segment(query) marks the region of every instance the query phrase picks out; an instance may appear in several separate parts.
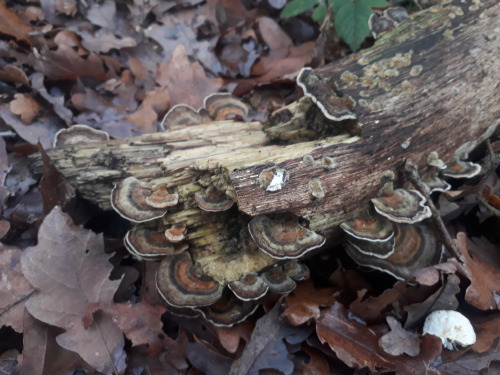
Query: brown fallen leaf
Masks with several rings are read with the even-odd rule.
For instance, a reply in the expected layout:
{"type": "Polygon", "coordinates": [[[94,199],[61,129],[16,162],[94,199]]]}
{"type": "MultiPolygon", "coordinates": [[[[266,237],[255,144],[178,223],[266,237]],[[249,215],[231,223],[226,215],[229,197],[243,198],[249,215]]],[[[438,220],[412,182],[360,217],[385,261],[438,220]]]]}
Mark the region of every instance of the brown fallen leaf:
{"type": "Polygon", "coordinates": [[[378,343],[381,348],[388,354],[394,356],[398,356],[405,354],[414,357],[418,355],[420,351],[418,334],[406,330],[402,328],[401,323],[391,316],[387,316],[386,319],[391,331],[381,336],[378,343]]]}
{"type": "Polygon", "coordinates": [[[283,315],[287,318],[288,322],[294,326],[300,325],[320,318],[320,307],[330,306],[335,301],[334,292],[337,290],[333,288],[326,288],[318,289],[314,287],[312,280],[307,281],[299,284],[297,288],[286,297],[284,301],[286,306],[283,315]]]}
{"type": "Polygon", "coordinates": [[[31,39],[30,34],[34,29],[30,26],[24,23],[19,17],[13,9],[7,7],[5,1],[0,1],[0,33],[12,36],[19,41],[28,42],[28,44],[31,39]]]}
{"type": "Polygon", "coordinates": [[[161,64],[158,68],[156,80],[159,85],[163,88],[168,88],[170,95],[170,105],[173,106],[177,104],[186,104],[199,109],[203,104],[203,99],[210,94],[218,91],[223,84],[223,80],[219,78],[208,78],[199,62],[190,62],[186,53],[184,46],[178,45],[172,52],[170,59],[165,63],[161,64]]]}
{"type": "Polygon", "coordinates": [[[456,294],[460,292],[460,281],[457,275],[449,275],[445,280],[442,286],[423,301],[405,306],[404,309],[407,313],[407,318],[404,325],[405,328],[409,328],[414,326],[420,322],[431,312],[437,310],[455,310],[459,305],[456,294]]]}
{"type": "Polygon", "coordinates": [[[496,312],[494,315],[488,316],[488,319],[482,323],[474,324],[474,328],[476,332],[477,339],[475,344],[469,348],[478,353],[482,353],[486,352],[492,348],[495,342],[500,336],[500,313],[496,312]]]}
{"type": "Polygon", "coordinates": [[[413,358],[405,355],[396,357],[389,356],[379,347],[378,342],[380,336],[368,327],[346,317],[345,308],[336,301],[330,308],[323,310],[321,318],[317,322],[316,331],[321,342],[327,344],[347,366],[357,368],[367,367],[373,372],[379,369],[389,369],[399,371],[403,374],[441,374],[430,366],[441,354],[442,346],[441,341],[436,337],[425,334],[420,344],[420,354],[413,358]]]}
{"type": "Polygon", "coordinates": [[[158,131],[158,119],[159,115],[165,113],[169,107],[170,96],[169,91],[165,88],[161,89],[155,89],[147,92],[143,101],[137,110],[132,114],[125,118],[125,120],[137,124],[137,130],[146,133],[158,131]]]}
{"type": "Polygon", "coordinates": [[[162,330],[162,326],[161,315],[167,310],[163,305],[153,306],[144,301],[134,304],[110,304],[104,309],[111,315],[113,320],[132,343],[135,347],[142,344],[147,344],[149,349],[148,351],[151,356],[157,356],[169,342],[174,341],[164,334],[162,330]]]}
{"type": "Polygon", "coordinates": [[[20,261],[22,250],[13,246],[8,246],[0,243],[0,268],[2,271],[2,279],[0,283],[0,326],[11,326],[16,332],[23,333],[23,314],[25,301],[36,291],[29,283],[22,273],[20,261]]]}
{"type": "Polygon", "coordinates": [[[33,119],[37,116],[41,109],[41,107],[36,100],[31,97],[30,95],[17,93],[19,94],[15,94],[15,99],[10,102],[10,111],[14,114],[20,116],[20,117],[24,124],[28,125],[32,123],[33,119]]]}
{"type": "Polygon", "coordinates": [[[244,322],[231,327],[214,327],[218,336],[219,341],[224,348],[230,353],[236,353],[240,345],[241,341],[248,343],[250,340],[251,334],[255,324],[248,322],[244,322]]]}
{"type": "Polygon", "coordinates": [[[491,243],[485,239],[476,238],[472,241],[464,232],[459,232],[455,241],[457,247],[463,256],[464,264],[460,263],[454,259],[450,259],[450,262],[456,265],[460,273],[470,280],[471,284],[466,290],[465,298],[468,303],[481,310],[486,310],[499,309],[495,300],[495,293],[500,292],[500,278],[497,273],[500,268],[500,247],[491,243]]]}
{"type": "Polygon", "coordinates": [[[109,304],[120,281],[110,281],[109,276],[112,266],[108,261],[109,255],[105,254],[102,236],[73,225],[70,217],[62,213],[60,208],[56,206],[45,218],[39,229],[38,244],[25,250],[21,258],[22,272],[31,284],[39,291],[26,302],[26,307],[32,316],[44,322],[65,329],[65,333],[58,336],[57,341],[60,345],[79,354],[83,359],[97,370],[109,374],[113,372],[120,374],[125,370],[125,358],[123,333],[108,314],[98,310],[99,306],[109,304]],[[92,323],[88,328],[84,328],[84,320],[88,322],[89,318],[92,323]]]}
{"type": "Polygon", "coordinates": [[[28,78],[26,74],[23,70],[16,66],[11,64],[8,64],[0,68],[0,81],[18,83],[20,83],[29,88],[29,82],[28,78]]]}

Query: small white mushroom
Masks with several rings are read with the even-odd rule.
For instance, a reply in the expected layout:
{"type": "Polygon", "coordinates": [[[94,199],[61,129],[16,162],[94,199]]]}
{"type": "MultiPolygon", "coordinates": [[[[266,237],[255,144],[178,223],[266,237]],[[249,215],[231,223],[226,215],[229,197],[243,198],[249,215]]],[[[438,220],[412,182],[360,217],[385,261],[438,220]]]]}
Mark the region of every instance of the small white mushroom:
{"type": "Polygon", "coordinates": [[[470,321],[463,315],[457,311],[449,310],[437,310],[428,315],[424,323],[423,334],[427,333],[439,337],[442,341],[444,348],[451,350],[456,349],[456,344],[462,347],[472,345],[476,342],[476,335],[470,321]]]}

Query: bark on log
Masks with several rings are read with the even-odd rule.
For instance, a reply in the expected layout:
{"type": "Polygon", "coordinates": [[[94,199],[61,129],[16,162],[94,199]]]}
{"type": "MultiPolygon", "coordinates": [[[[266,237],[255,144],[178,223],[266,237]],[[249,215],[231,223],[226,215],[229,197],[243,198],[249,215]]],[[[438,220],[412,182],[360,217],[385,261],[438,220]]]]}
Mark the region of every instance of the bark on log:
{"type": "MultiPolygon", "coordinates": [[[[346,215],[377,194],[385,170],[400,171],[406,158],[425,168],[427,154],[436,150],[444,161],[449,160],[457,152],[467,152],[494,132],[500,122],[500,109],[498,98],[500,75],[498,26],[500,6],[496,1],[485,1],[479,5],[470,0],[432,8],[418,13],[395,30],[386,34],[371,48],[315,70],[319,77],[335,82],[340,92],[354,98],[359,136],[345,131],[350,126],[325,120],[309,99],[303,99],[275,113],[264,127],[258,122],[221,122],[189,127],[184,129],[95,144],[61,147],[48,152],[55,165],[82,195],[105,208],[109,208],[109,193],[115,182],[131,174],[143,180],[161,179],[169,187],[188,192],[195,185],[214,184],[235,198],[239,210],[252,216],[274,212],[288,211],[309,219],[311,228],[317,230],[326,229],[344,220],[346,215]],[[277,166],[286,170],[291,177],[281,190],[271,193],[260,185],[258,175],[269,166],[277,166]],[[309,191],[309,182],[312,178],[321,180],[325,198],[315,199],[309,191]],[[336,168],[326,170],[321,163],[326,156],[333,159],[336,168]],[[303,162],[304,155],[310,155],[316,160],[312,167],[303,162]],[[286,145],[271,145],[270,140],[292,142],[286,145]]],[[[41,172],[41,162],[35,161],[35,170],[41,172]]]]}

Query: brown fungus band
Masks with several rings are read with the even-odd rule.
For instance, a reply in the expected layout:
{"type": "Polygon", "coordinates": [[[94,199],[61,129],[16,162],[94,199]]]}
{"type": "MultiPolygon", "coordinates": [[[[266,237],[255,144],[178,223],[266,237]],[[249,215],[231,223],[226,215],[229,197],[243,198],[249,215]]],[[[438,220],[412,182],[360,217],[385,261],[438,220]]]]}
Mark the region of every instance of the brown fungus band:
{"type": "Polygon", "coordinates": [[[442,175],[449,178],[471,178],[477,176],[481,171],[481,166],[478,164],[461,160],[457,157],[452,160],[442,172],[442,175]]]}
{"type": "Polygon", "coordinates": [[[230,327],[236,324],[244,321],[255,312],[259,305],[255,303],[247,301],[243,301],[235,298],[226,292],[217,302],[209,306],[195,309],[200,312],[201,312],[204,318],[216,326],[226,327],[230,327]]]}
{"type": "Polygon", "coordinates": [[[236,119],[244,119],[248,115],[249,111],[248,106],[240,100],[227,93],[217,93],[207,96],[204,100],[204,106],[212,119],[216,121],[236,119]]]}
{"type": "Polygon", "coordinates": [[[174,244],[166,238],[165,239],[164,233],[147,228],[136,227],[129,230],[126,235],[124,241],[125,246],[129,252],[144,259],[160,259],[166,256],[180,253],[187,249],[187,244],[174,244]]]}
{"type": "Polygon", "coordinates": [[[160,294],[167,304],[177,307],[190,307],[207,306],[213,304],[222,296],[223,288],[220,284],[209,277],[204,275],[199,275],[194,265],[188,252],[183,252],[173,256],[168,256],[163,259],[157,272],[156,283],[157,289],[160,294]]]}
{"type": "Polygon", "coordinates": [[[194,198],[195,201],[198,207],[205,211],[210,212],[217,212],[229,210],[233,205],[234,201],[227,196],[224,192],[218,190],[213,186],[209,186],[205,192],[196,192],[194,198]]]}
{"type": "Polygon", "coordinates": [[[57,132],[54,138],[53,146],[56,147],[67,145],[72,145],[89,143],[105,141],[109,140],[109,135],[107,132],[95,129],[83,124],[77,124],[65,129],[63,129],[57,132]]]}
{"type": "Polygon", "coordinates": [[[289,293],[293,291],[296,286],[296,282],[279,266],[272,266],[269,270],[265,271],[262,275],[263,280],[267,283],[271,292],[280,294],[284,295],[289,293]]]}
{"type": "Polygon", "coordinates": [[[359,264],[368,267],[387,273],[398,279],[405,280],[410,280],[416,270],[438,263],[441,258],[443,249],[442,245],[436,238],[431,228],[422,224],[406,225],[402,224],[400,225],[395,225],[396,233],[394,240],[395,246],[393,254],[385,259],[375,257],[362,253],[349,242],[345,244],[347,254],[359,264]]]}
{"type": "Polygon", "coordinates": [[[249,231],[252,238],[260,249],[272,257],[278,259],[295,259],[314,249],[321,247],[325,242],[325,238],[299,224],[298,220],[295,216],[287,214],[280,214],[272,216],[272,218],[264,215],[255,217],[251,220],[248,226],[249,231]]]}
{"type": "Polygon", "coordinates": [[[156,219],[164,216],[167,211],[166,206],[171,206],[177,204],[177,199],[173,199],[163,208],[156,208],[150,205],[148,200],[153,193],[148,184],[145,183],[132,176],[124,179],[115,185],[111,194],[111,204],[114,210],[126,219],[136,223],[144,222],[156,219]]]}
{"type": "Polygon", "coordinates": [[[379,197],[371,199],[376,212],[394,222],[407,224],[419,222],[432,216],[430,208],[425,205],[426,199],[421,193],[415,190],[395,189],[393,187],[394,174],[388,171],[385,175],[386,181],[381,189],[379,193],[379,197]]]}
{"type": "Polygon", "coordinates": [[[297,85],[303,90],[304,94],[311,99],[322,112],[327,119],[335,121],[349,120],[353,120],[357,118],[353,110],[355,104],[351,97],[339,97],[336,93],[337,88],[333,82],[330,82],[317,76],[313,69],[305,67],[301,70],[297,78],[297,85]]]}
{"type": "Polygon", "coordinates": [[[233,292],[236,297],[244,301],[256,300],[264,296],[267,292],[269,288],[268,284],[256,273],[250,273],[245,275],[240,279],[229,283],[228,285],[229,289],[233,292]]]}

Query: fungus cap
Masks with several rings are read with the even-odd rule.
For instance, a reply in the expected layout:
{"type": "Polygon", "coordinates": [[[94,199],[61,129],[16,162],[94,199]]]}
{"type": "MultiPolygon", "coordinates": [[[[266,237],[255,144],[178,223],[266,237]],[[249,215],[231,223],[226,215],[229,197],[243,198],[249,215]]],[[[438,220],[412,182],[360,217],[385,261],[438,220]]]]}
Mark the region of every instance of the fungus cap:
{"type": "Polygon", "coordinates": [[[216,212],[225,211],[229,209],[234,205],[234,201],[227,196],[224,192],[218,190],[213,186],[209,186],[205,192],[195,192],[194,199],[199,208],[205,211],[210,212],[216,212]]]}
{"type": "Polygon", "coordinates": [[[242,119],[248,115],[249,111],[248,106],[240,100],[227,93],[217,93],[207,96],[204,100],[204,105],[209,115],[213,120],[217,121],[235,119],[235,118],[242,119]]]}
{"type": "Polygon", "coordinates": [[[161,131],[170,130],[174,130],[186,127],[192,125],[197,125],[209,120],[208,118],[198,111],[191,107],[183,104],[179,104],[172,107],[167,113],[164,117],[160,125],[161,131]]]}
{"type": "Polygon", "coordinates": [[[296,282],[292,278],[288,276],[280,266],[273,266],[272,268],[262,273],[262,277],[264,281],[268,284],[270,291],[276,293],[284,295],[289,293],[293,291],[296,286],[296,282]]]}
{"type": "Polygon", "coordinates": [[[256,273],[249,273],[238,280],[230,282],[228,285],[229,289],[234,293],[237,298],[244,301],[256,300],[264,296],[267,292],[269,288],[268,284],[256,273]]]}
{"type": "Polygon", "coordinates": [[[477,176],[481,171],[481,165],[475,163],[463,161],[455,157],[447,166],[447,168],[442,171],[442,175],[446,177],[453,178],[471,178],[477,176]]]}
{"type": "Polygon", "coordinates": [[[152,191],[151,194],[146,196],[146,203],[150,206],[156,208],[165,208],[169,207],[174,206],[178,203],[179,195],[176,193],[169,193],[165,187],[160,187],[152,191]]]}
{"type": "Polygon", "coordinates": [[[272,257],[278,259],[295,259],[314,249],[321,247],[325,242],[325,238],[299,224],[297,218],[286,214],[276,215],[272,218],[264,215],[254,217],[248,224],[249,233],[254,241],[260,249],[272,257]]]}
{"type": "Polygon", "coordinates": [[[359,251],[353,244],[348,241],[344,246],[349,256],[355,260],[358,264],[387,273],[400,280],[408,280],[412,278],[415,271],[422,268],[438,263],[442,256],[443,246],[436,238],[433,232],[429,226],[420,224],[406,225],[395,225],[394,250],[392,254],[386,258],[375,257],[359,251]]]}
{"type": "Polygon", "coordinates": [[[360,209],[351,220],[348,220],[340,224],[340,226],[348,236],[362,240],[377,242],[385,242],[391,239],[394,234],[394,230],[392,222],[382,216],[378,215],[372,213],[368,204],[360,209]]]}
{"type": "Polygon", "coordinates": [[[186,229],[186,225],[184,223],[181,223],[177,224],[173,224],[170,228],[165,230],[164,235],[164,236],[168,242],[173,243],[178,243],[184,240],[185,238],[186,229]]]}
{"type": "Polygon", "coordinates": [[[226,327],[230,327],[246,320],[249,316],[255,312],[259,305],[255,303],[247,301],[242,301],[229,294],[226,294],[215,303],[209,306],[196,309],[198,311],[200,311],[205,318],[207,320],[216,326],[226,327]]]}
{"type": "Polygon", "coordinates": [[[68,128],[62,129],[57,132],[54,138],[53,147],[56,147],[66,145],[71,145],[95,142],[105,141],[109,140],[109,135],[107,132],[95,129],[83,124],[77,124],[68,128]]]}
{"type": "Polygon", "coordinates": [[[126,219],[136,223],[146,222],[164,216],[167,211],[167,208],[157,208],[153,207],[147,202],[147,198],[151,195],[152,191],[147,184],[132,176],[124,179],[117,183],[114,187],[111,194],[111,204],[114,210],[126,219]]]}
{"type": "Polygon", "coordinates": [[[300,281],[309,279],[310,275],[310,271],[308,267],[304,264],[300,263],[296,260],[289,260],[282,265],[284,272],[295,281],[300,281]]]}
{"type": "Polygon", "coordinates": [[[147,228],[138,227],[136,226],[129,230],[125,236],[124,241],[125,246],[130,253],[145,259],[159,259],[167,255],[172,255],[180,253],[187,249],[188,245],[175,245],[166,239],[163,233],[147,228]]]}
{"type": "Polygon", "coordinates": [[[297,77],[297,85],[303,90],[304,94],[312,100],[322,112],[326,118],[335,121],[339,121],[353,119],[357,119],[356,114],[352,111],[355,104],[351,98],[338,96],[335,91],[336,89],[335,85],[317,76],[313,69],[307,67],[302,68],[297,77]]]}
{"type": "Polygon", "coordinates": [[[425,205],[425,197],[419,192],[415,190],[395,189],[391,195],[374,198],[371,199],[375,209],[379,214],[394,222],[411,224],[419,222],[432,216],[430,208],[425,205]]]}
{"type": "Polygon", "coordinates": [[[161,262],[156,275],[156,286],[159,293],[166,303],[175,307],[192,307],[205,306],[213,304],[222,296],[223,288],[220,284],[209,277],[205,275],[199,275],[194,265],[188,252],[185,251],[179,254],[165,257],[161,262]]]}
{"type": "Polygon", "coordinates": [[[456,349],[456,345],[463,347],[473,345],[476,341],[476,335],[470,321],[462,314],[453,310],[437,310],[432,312],[426,317],[423,328],[423,334],[430,334],[439,337],[442,341],[444,347],[449,350],[456,349]]]}

